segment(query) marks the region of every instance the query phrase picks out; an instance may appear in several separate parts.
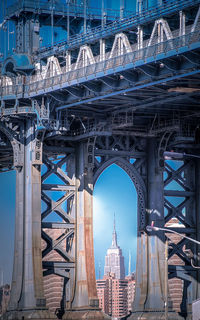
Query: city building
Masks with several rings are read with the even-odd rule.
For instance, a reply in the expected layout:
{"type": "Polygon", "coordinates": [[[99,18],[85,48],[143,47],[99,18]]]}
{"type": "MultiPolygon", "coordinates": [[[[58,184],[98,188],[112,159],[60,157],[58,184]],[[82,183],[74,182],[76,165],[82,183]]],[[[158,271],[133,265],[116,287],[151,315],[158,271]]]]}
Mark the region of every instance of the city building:
{"type": "MultiPolygon", "coordinates": [[[[168,280],[169,294],[169,302],[173,310],[177,311],[175,312],[180,312],[180,306],[182,302],[183,292],[183,280],[178,278],[173,278],[168,280]]],[[[184,261],[176,254],[173,255],[173,256],[169,258],[168,263],[170,265],[179,265],[184,266],[184,261]]],[[[184,228],[184,225],[180,223],[178,219],[177,218],[173,218],[164,226],[171,228],[184,228]]],[[[169,244],[170,246],[170,242],[176,244],[181,241],[182,238],[181,235],[176,234],[172,233],[166,233],[166,234],[169,239],[169,244]]],[[[184,252],[184,247],[183,250],[184,252]]]]}
{"type": "MultiPolygon", "coordinates": [[[[57,309],[60,309],[60,306],[63,294],[63,277],[60,276],[55,274],[49,274],[43,277],[44,290],[44,294],[46,299],[46,304],[49,309],[49,311],[55,314],[57,309]]],[[[55,243],[61,237],[64,231],[63,229],[45,229],[43,230],[55,243]]],[[[43,261],[62,261],[64,260],[61,256],[56,250],[51,250],[43,259],[43,261]]],[[[44,250],[46,246],[46,242],[42,239],[42,250],[44,250]]],[[[63,240],[62,246],[64,246],[64,242],[63,240]]]]}
{"type": "Polygon", "coordinates": [[[112,237],[112,245],[107,251],[105,258],[105,262],[104,273],[103,279],[96,280],[97,293],[99,301],[99,306],[103,311],[105,313],[112,317],[113,320],[117,320],[122,319],[130,313],[132,304],[134,298],[135,286],[135,276],[130,271],[131,268],[130,263],[130,254],[129,257],[129,275],[125,278],[124,258],[121,250],[117,243],[117,235],[115,225],[115,219],[112,237]]]}
{"type": "Polygon", "coordinates": [[[127,297],[128,281],[124,279],[119,279],[113,278],[112,281],[112,319],[117,320],[121,319],[127,315],[128,313],[128,301],[127,297]]]}
{"type": "Polygon", "coordinates": [[[111,315],[112,313],[112,299],[109,300],[109,297],[111,297],[112,290],[111,289],[111,284],[112,280],[108,277],[107,278],[96,280],[97,295],[98,295],[99,302],[99,306],[106,314],[111,315]]]}
{"type": "Polygon", "coordinates": [[[105,256],[105,260],[104,275],[114,274],[116,279],[123,279],[125,278],[125,274],[124,257],[123,257],[121,248],[118,246],[117,241],[117,235],[115,225],[115,218],[114,221],[114,226],[112,236],[112,243],[111,247],[107,250],[107,255],[105,256]]]}
{"type": "Polygon", "coordinates": [[[6,312],[10,298],[10,285],[6,284],[6,285],[0,287],[0,315],[4,314],[6,312]]]}
{"type": "Polygon", "coordinates": [[[99,307],[107,314],[113,318],[111,319],[117,320],[121,319],[127,315],[128,313],[128,300],[127,295],[128,285],[128,281],[125,279],[116,279],[115,275],[111,273],[109,275],[105,275],[103,279],[101,280],[96,280],[97,292],[97,293],[99,300],[99,307]]]}
{"type": "Polygon", "coordinates": [[[128,283],[127,284],[127,303],[128,313],[130,313],[132,309],[132,305],[134,300],[135,294],[135,275],[134,273],[130,274],[129,272],[129,275],[124,278],[126,279],[128,283]]]}

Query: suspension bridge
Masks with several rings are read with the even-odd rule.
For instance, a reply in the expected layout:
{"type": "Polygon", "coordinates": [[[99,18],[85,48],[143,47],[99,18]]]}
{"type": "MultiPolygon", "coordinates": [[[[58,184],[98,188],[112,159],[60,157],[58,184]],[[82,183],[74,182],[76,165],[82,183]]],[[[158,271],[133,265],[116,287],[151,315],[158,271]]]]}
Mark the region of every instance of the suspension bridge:
{"type": "MultiPolygon", "coordinates": [[[[162,231],[156,233],[147,231],[146,226],[153,222],[162,229],[174,216],[183,227],[174,230],[199,241],[200,175],[199,149],[200,41],[200,0],[157,1],[156,6],[148,5],[146,1],[138,1],[133,11],[127,10],[121,0],[119,10],[108,10],[103,0],[100,8],[91,8],[85,0],[83,5],[72,2],[23,0],[8,6],[5,11],[2,27],[11,21],[15,27],[15,51],[4,56],[1,63],[0,88],[0,172],[16,169],[16,222],[14,264],[10,305],[3,319],[48,319],[55,318],[46,307],[43,288],[43,277],[54,274],[63,278],[63,296],[57,317],[64,319],[101,319],[105,317],[98,307],[95,279],[93,241],[92,202],[93,188],[100,174],[113,163],[125,170],[135,185],[138,197],[138,230],[136,284],[135,298],[130,319],[162,319],[166,314],[166,304],[169,300],[164,273],[165,260],[164,251],[166,234],[162,231]],[[170,166],[164,154],[172,151],[181,154],[177,167],[170,166]],[[65,230],[59,241],[55,241],[47,231],[54,229],[65,230]],[[45,44],[39,31],[48,26],[50,43],[45,44]],[[62,261],[50,261],[45,258],[54,250],[62,257],[62,261]],[[55,27],[65,31],[66,39],[55,41],[55,27]],[[53,212],[62,218],[62,222],[46,222],[53,212]],[[48,183],[48,178],[55,174],[63,183],[48,183]],[[46,247],[41,249],[41,234],[46,247]],[[59,197],[55,202],[53,192],[59,193],[59,197]],[[178,196],[179,204],[173,202],[178,196]]],[[[171,244],[168,250],[169,258],[176,255],[181,259],[180,265],[168,265],[168,279],[179,278],[183,282],[182,301],[179,314],[168,305],[168,319],[192,319],[192,302],[200,297],[199,270],[193,267],[185,249],[190,249],[198,264],[198,247],[184,238],[180,242],[171,244]]]]}

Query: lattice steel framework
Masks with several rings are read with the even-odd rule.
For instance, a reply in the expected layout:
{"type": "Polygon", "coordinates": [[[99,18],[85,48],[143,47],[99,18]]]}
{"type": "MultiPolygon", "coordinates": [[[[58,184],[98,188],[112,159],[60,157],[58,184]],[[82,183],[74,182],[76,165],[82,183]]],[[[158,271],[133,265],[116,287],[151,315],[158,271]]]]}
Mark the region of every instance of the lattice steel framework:
{"type": "MultiPolygon", "coordinates": [[[[198,221],[199,219],[197,212],[198,204],[199,200],[198,195],[198,173],[199,169],[197,161],[187,159],[187,160],[178,161],[168,160],[165,165],[164,192],[165,197],[164,202],[165,212],[166,210],[165,219],[165,224],[167,224],[171,219],[176,218],[178,222],[174,230],[180,233],[193,238],[199,239],[198,221]]],[[[190,257],[194,256],[197,266],[199,262],[198,247],[193,243],[184,238],[178,240],[180,241],[174,243],[172,238],[170,241],[169,259],[176,255],[179,257],[180,265],[175,266],[173,265],[169,265],[169,277],[170,279],[175,277],[183,280],[183,293],[181,307],[181,314],[187,316],[188,312],[191,312],[192,303],[194,295],[199,291],[199,270],[194,268],[191,264],[190,257]],[[189,248],[192,253],[192,256],[187,254],[189,248]]]]}

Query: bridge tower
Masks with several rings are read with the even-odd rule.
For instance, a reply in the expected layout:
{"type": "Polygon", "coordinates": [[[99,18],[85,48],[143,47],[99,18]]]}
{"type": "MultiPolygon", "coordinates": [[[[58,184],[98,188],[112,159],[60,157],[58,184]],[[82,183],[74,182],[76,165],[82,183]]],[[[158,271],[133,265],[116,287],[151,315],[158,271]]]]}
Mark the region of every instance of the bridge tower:
{"type": "Polygon", "coordinates": [[[40,1],[38,6],[32,1],[24,0],[8,8],[6,17],[16,21],[16,53],[5,59],[1,67],[0,171],[16,169],[16,219],[14,264],[10,305],[4,319],[55,319],[56,315],[51,315],[46,306],[43,287],[43,276],[54,274],[63,278],[63,297],[56,317],[64,319],[104,319],[109,318],[99,310],[96,290],[93,245],[92,200],[93,188],[100,174],[113,162],[125,170],[134,184],[138,194],[138,234],[136,284],[136,293],[130,320],[163,318],[168,305],[168,319],[191,319],[191,302],[199,297],[200,274],[198,268],[193,267],[185,249],[189,249],[198,266],[198,248],[184,239],[177,243],[170,243],[168,250],[169,258],[176,254],[181,260],[180,265],[168,265],[168,277],[182,279],[182,302],[179,315],[174,309],[166,290],[167,286],[166,276],[163,271],[166,267],[164,253],[166,236],[163,232],[149,233],[145,227],[152,223],[159,227],[164,226],[175,216],[181,225],[176,231],[200,241],[199,214],[200,197],[199,190],[199,83],[199,67],[200,47],[199,38],[200,0],[158,1],[152,11],[140,5],[137,14],[126,18],[122,17],[116,21],[106,16],[109,24],[102,20],[102,13],[93,12],[91,22],[86,21],[87,7],[70,4],[64,7],[60,1],[40,1]],[[40,49],[41,34],[40,28],[50,26],[50,45],[40,49]],[[68,40],[55,44],[55,25],[62,28],[68,40]],[[179,160],[166,159],[165,151],[179,154],[179,160]],[[61,236],[55,240],[50,234],[51,229],[61,230],[61,236]],[[54,251],[61,257],[58,261],[50,260],[49,255],[54,251]],[[41,251],[41,233],[45,246],[41,251]],[[74,29],[77,35],[71,36],[74,29]]]}

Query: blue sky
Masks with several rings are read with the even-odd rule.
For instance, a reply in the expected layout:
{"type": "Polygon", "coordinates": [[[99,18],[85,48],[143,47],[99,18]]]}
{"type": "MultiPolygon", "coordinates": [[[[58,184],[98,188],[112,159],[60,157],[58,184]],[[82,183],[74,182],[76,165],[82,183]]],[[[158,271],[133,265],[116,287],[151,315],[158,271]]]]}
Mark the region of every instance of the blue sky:
{"type": "Polygon", "coordinates": [[[94,240],[95,262],[96,275],[98,277],[99,263],[101,267],[101,277],[103,274],[104,260],[107,248],[111,246],[113,226],[113,218],[115,212],[116,222],[116,228],[118,239],[118,243],[122,250],[125,260],[126,273],[128,273],[128,255],[130,250],[132,258],[132,271],[135,270],[136,257],[137,237],[137,197],[136,190],[133,183],[129,177],[121,168],[114,164],[107,168],[101,175],[97,181],[94,190],[94,206],[93,210],[94,216],[94,240]]]}
{"type": "Polygon", "coordinates": [[[4,282],[10,282],[12,272],[12,268],[14,249],[14,234],[15,212],[15,171],[10,172],[0,173],[0,204],[1,202],[0,211],[0,278],[1,280],[2,269],[4,276],[4,282]]]}

